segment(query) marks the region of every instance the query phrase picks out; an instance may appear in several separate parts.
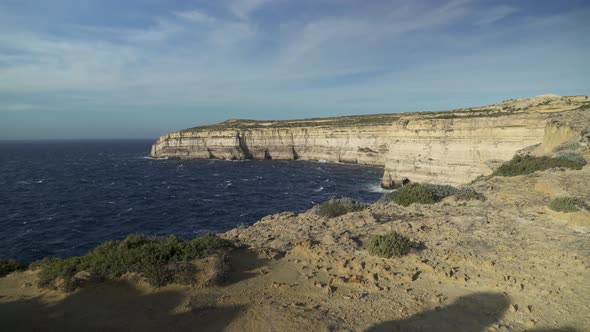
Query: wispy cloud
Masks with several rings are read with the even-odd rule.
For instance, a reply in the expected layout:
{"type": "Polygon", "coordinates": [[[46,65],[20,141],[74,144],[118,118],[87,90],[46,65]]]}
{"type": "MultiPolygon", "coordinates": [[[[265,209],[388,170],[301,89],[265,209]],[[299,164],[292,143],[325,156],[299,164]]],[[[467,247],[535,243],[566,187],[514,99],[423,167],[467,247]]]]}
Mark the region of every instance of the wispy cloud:
{"type": "Polygon", "coordinates": [[[503,19],[517,12],[519,10],[512,6],[504,5],[500,5],[487,10],[483,16],[477,23],[481,25],[491,24],[503,19]]]}
{"type": "Polygon", "coordinates": [[[175,11],[174,14],[178,17],[188,21],[203,24],[214,24],[218,22],[218,20],[214,17],[208,15],[198,10],[191,10],[187,11],[175,11]]]}
{"type": "Polygon", "coordinates": [[[42,105],[33,104],[5,103],[0,103],[0,112],[19,112],[23,111],[42,110],[49,110],[52,108],[42,105]]]}
{"type": "Polygon", "coordinates": [[[237,17],[241,19],[248,19],[250,15],[258,9],[271,2],[273,0],[233,0],[228,5],[228,9],[237,17]]]}

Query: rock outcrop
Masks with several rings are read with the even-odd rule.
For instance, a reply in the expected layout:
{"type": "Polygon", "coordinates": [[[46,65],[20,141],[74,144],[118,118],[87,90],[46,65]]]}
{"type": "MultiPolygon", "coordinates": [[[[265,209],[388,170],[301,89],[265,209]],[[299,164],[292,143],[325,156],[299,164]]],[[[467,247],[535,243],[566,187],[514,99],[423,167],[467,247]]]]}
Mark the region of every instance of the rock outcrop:
{"type": "Polygon", "coordinates": [[[197,127],[167,134],[159,138],[152,148],[150,155],[156,158],[215,158],[233,160],[247,159],[320,160],[384,166],[383,187],[390,187],[399,183],[405,178],[420,182],[455,184],[467,183],[479,176],[490,174],[496,162],[508,160],[518,151],[532,145],[543,143],[544,148],[548,151],[568,140],[579,130],[570,128],[561,118],[587,114],[590,104],[588,96],[563,97],[555,95],[542,95],[537,97],[511,100],[488,106],[440,112],[385,114],[285,121],[230,120],[217,125],[197,127]]]}

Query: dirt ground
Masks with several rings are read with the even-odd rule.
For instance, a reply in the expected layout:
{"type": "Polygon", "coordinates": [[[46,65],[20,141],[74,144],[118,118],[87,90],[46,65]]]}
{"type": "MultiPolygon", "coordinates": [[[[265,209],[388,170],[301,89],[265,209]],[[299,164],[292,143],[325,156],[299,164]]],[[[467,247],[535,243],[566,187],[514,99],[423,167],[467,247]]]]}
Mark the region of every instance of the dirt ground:
{"type": "Polygon", "coordinates": [[[69,295],[37,288],[35,271],[16,273],[0,279],[0,330],[5,331],[213,331],[585,331],[590,331],[590,212],[566,213],[549,211],[545,205],[556,195],[567,194],[590,199],[590,165],[579,171],[546,171],[524,176],[481,181],[472,185],[487,197],[486,201],[457,201],[451,197],[433,205],[414,205],[403,207],[390,203],[375,203],[366,210],[330,219],[317,217],[312,210],[302,214],[284,213],[266,217],[251,227],[235,229],[222,235],[244,246],[229,256],[230,269],[221,285],[202,287],[170,286],[154,289],[141,282],[124,280],[88,285],[69,295]],[[364,246],[372,235],[386,233],[393,229],[421,243],[408,256],[386,259],[370,256],[364,246]]]}

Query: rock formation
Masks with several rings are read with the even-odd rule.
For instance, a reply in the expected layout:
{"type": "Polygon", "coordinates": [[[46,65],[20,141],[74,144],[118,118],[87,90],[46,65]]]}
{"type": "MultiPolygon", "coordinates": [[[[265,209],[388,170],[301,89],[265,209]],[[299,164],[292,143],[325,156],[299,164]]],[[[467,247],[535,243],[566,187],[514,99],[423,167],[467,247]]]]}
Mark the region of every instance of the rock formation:
{"type": "Polygon", "coordinates": [[[590,103],[588,96],[563,97],[555,95],[542,95],[537,97],[510,100],[488,106],[437,112],[365,115],[332,118],[280,121],[229,120],[216,125],[196,127],[167,134],[159,138],[152,147],[150,156],[157,158],[213,158],[233,160],[246,159],[321,160],[384,166],[383,187],[391,187],[400,183],[405,178],[419,182],[454,184],[467,183],[481,175],[489,175],[493,170],[493,165],[509,159],[518,151],[529,146],[542,143],[547,151],[568,140],[577,132],[559,119],[587,113],[590,103]]]}

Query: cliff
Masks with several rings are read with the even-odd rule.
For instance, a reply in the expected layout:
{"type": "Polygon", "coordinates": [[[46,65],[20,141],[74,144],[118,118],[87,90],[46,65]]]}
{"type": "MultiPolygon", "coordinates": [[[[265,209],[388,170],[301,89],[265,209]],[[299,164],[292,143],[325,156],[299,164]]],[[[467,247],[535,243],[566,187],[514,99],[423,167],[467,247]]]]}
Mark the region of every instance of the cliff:
{"type": "Polygon", "coordinates": [[[383,187],[391,187],[407,177],[412,181],[438,183],[459,184],[467,183],[479,176],[490,174],[497,162],[508,160],[519,150],[542,142],[547,151],[570,139],[576,132],[560,119],[574,113],[587,114],[590,106],[590,99],[586,96],[563,97],[555,95],[543,95],[538,97],[510,100],[487,106],[439,112],[384,114],[284,121],[231,120],[215,125],[197,127],[170,133],[159,138],[152,147],[150,155],[155,158],[214,158],[232,160],[248,159],[321,160],[384,166],[383,187]]]}

